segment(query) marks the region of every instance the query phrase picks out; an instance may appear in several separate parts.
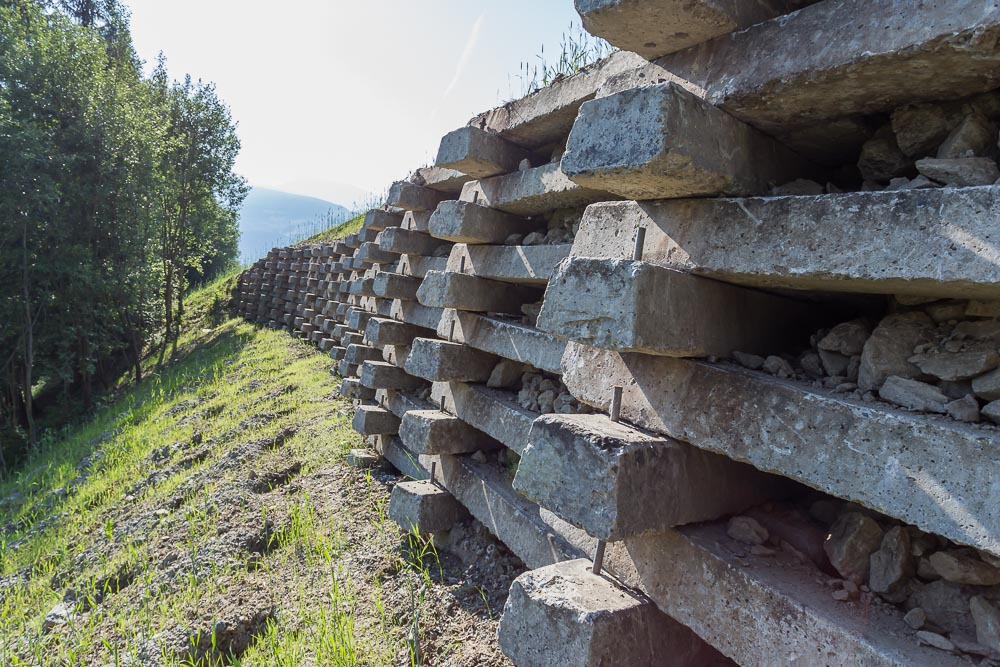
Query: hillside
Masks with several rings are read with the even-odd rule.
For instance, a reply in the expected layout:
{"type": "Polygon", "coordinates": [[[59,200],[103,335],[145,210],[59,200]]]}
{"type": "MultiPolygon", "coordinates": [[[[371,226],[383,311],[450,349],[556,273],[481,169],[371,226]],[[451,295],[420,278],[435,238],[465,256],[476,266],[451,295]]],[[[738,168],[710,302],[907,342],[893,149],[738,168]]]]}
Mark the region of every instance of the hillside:
{"type": "Polygon", "coordinates": [[[350,428],[351,404],[339,397],[330,359],[285,332],[260,329],[230,317],[226,306],[233,282],[231,277],[191,296],[189,325],[181,338],[177,361],[104,407],[90,421],[44,441],[41,451],[0,487],[0,665],[390,665],[411,664],[417,646],[429,665],[507,665],[495,645],[496,620],[519,565],[493,538],[478,532],[450,536],[465,561],[438,551],[423,537],[404,534],[385,516],[389,494],[399,476],[386,470],[359,471],[344,464],[344,454],[361,440],[350,428]]]}
{"type": "Polygon", "coordinates": [[[313,232],[311,228],[325,218],[342,219],[348,217],[348,209],[343,206],[320,199],[255,186],[245,201],[240,214],[239,225],[241,233],[239,252],[242,261],[252,261],[276,245],[286,245],[295,240],[295,236],[313,232]]]}

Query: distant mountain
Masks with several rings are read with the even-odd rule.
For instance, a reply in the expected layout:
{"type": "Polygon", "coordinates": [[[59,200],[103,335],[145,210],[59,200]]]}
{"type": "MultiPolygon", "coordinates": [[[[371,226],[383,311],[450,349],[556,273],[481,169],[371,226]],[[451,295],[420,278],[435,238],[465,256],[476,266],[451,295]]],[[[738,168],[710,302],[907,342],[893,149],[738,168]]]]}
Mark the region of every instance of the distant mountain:
{"type": "Polygon", "coordinates": [[[245,200],[239,219],[240,234],[239,253],[242,261],[253,261],[264,255],[272,247],[286,245],[300,237],[320,231],[324,219],[342,220],[350,213],[346,207],[320,199],[255,186],[245,200]]]}

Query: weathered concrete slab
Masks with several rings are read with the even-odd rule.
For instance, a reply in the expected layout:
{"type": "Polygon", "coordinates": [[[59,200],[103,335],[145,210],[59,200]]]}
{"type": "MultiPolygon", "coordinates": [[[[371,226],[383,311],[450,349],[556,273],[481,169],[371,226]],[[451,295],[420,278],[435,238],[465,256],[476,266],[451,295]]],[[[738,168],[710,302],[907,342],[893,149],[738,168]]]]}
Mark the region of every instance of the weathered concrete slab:
{"type": "Polygon", "coordinates": [[[417,390],[427,384],[422,380],[410,375],[403,369],[386,362],[372,361],[366,361],[360,367],[360,381],[362,385],[371,389],[393,389],[402,391],[417,390]]]}
{"type": "Polygon", "coordinates": [[[482,385],[457,382],[438,382],[433,385],[431,396],[431,402],[443,410],[456,415],[463,421],[492,437],[519,454],[521,454],[528,442],[529,433],[533,422],[540,414],[523,408],[516,403],[516,395],[510,392],[489,388],[482,385]]]}
{"type": "Polygon", "coordinates": [[[619,202],[595,204],[587,208],[571,254],[584,257],[631,258],[636,228],[646,228],[643,261],[725,281],[759,287],[933,296],[942,297],[1000,299],[1000,235],[993,221],[1000,219],[1000,186],[974,188],[865,192],[805,197],[677,200],[645,203],[619,202]]]}
{"type": "Polygon", "coordinates": [[[415,182],[429,188],[445,193],[454,195],[459,193],[465,183],[469,181],[472,177],[454,169],[438,166],[422,167],[416,171],[415,182]]]}
{"type": "Polygon", "coordinates": [[[583,186],[572,180],[562,171],[558,163],[550,163],[542,166],[486,179],[471,181],[464,186],[460,200],[476,204],[520,216],[533,216],[558,209],[581,207],[595,202],[615,199],[616,195],[600,190],[583,186]]]}
{"type": "Polygon", "coordinates": [[[387,205],[405,210],[418,211],[433,211],[441,201],[451,198],[449,195],[430,188],[403,181],[397,181],[390,187],[387,198],[387,205]]]}
{"type": "MultiPolygon", "coordinates": [[[[403,219],[403,214],[398,212],[381,209],[375,209],[366,213],[363,223],[364,228],[376,230],[382,230],[388,228],[401,226],[403,219]]],[[[345,238],[345,243],[348,248],[358,248],[357,242],[353,246],[348,240],[352,235],[345,238]]],[[[338,247],[338,251],[342,254],[348,254],[346,250],[338,247]]]]}
{"type": "Polygon", "coordinates": [[[768,355],[780,352],[810,330],[814,321],[812,306],[788,298],[704,278],[644,262],[570,257],[561,263],[549,284],[538,321],[540,330],[571,340],[608,349],[680,357],[729,356],[734,350],[768,355]]]}
{"type": "Polygon", "coordinates": [[[428,223],[432,212],[422,211],[407,211],[404,215],[403,221],[401,228],[412,231],[424,232],[428,232],[428,223]]]}
{"type": "Polygon", "coordinates": [[[436,331],[439,337],[468,345],[504,358],[529,364],[536,368],[554,373],[561,373],[561,361],[566,345],[566,341],[527,325],[517,322],[464,311],[444,309],[436,331]]]}
{"type": "Polygon", "coordinates": [[[350,364],[359,365],[365,361],[382,359],[382,354],[380,350],[364,345],[352,345],[347,348],[346,353],[343,358],[350,364]]]}
{"type": "Polygon", "coordinates": [[[350,363],[345,359],[338,362],[337,368],[340,375],[345,378],[358,376],[359,365],[350,363]]]}
{"type": "Polygon", "coordinates": [[[681,50],[796,10],[805,3],[792,0],[756,0],[749,2],[737,0],[697,0],[671,0],[652,2],[645,0],[575,0],[575,6],[586,30],[625,51],[630,51],[650,59],[681,50]]]}
{"type": "Polygon", "coordinates": [[[385,345],[382,349],[382,359],[391,364],[398,367],[403,368],[410,351],[410,347],[401,345],[385,345]]]}
{"type": "Polygon", "coordinates": [[[548,667],[555,665],[598,667],[609,665],[660,665],[668,655],[669,664],[678,667],[698,667],[733,664],[703,642],[689,630],[660,612],[650,600],[618,585],[611,578],[592,573],[590,560],[578,558],[524,573],[513,582],[498,628],[498,640],[501,650],[519,667],[548,667]]]}
{"type": "Polygon", "coordinates": [[[361,435],[393,435],[399,432],[400,419],[390,411],[378,407],[362,405],[357,407],[352,422],[353,429],[361,435]]]}
{"type": "Polygon", "coordinates": [[[432,255],[439,246],[443,245],[442,241],[423,232],[398,228],[389,228],[380,233],[378,242],[380,248],[387,252],[401,254],[432,255]]]}
{"type": "Polygon", "coordinates": [[[436,331],[444,312],[444,309],[425,306],[414,300],[394,300],[390,315],[391,319],[436,331]]]}
{"type": "Polygon", "coordinates": [[[435,162],[437,166],[456,170],[477,179],[515,171],[521,161],[529,156],[529,151],[501,138],[497,135],[475,127],[468,126],[448,133],[442,138],[435,162]]]}
{"type": "Polygon", "coordinates": [[[557,264],[568,256],[572,246],[568,244],[538,245],[532,246],[505,246],[456,244],[452,249],[448,262],[447,271],[455,273],[462,273],[492,280],[533,285],[545,285],[554,272],[557,264]]]}
{"type": "Polygon", "coordinates": [[[374,445],[377,452],[403,475],[407,478],[417,480],[429,478],[428,472],[420,465],[418,456],[406,449],[398,437],[392,436],[388,437],[376,437],[374,445]]]}
{"type": "Polygon", "coordinates": [[[631,89],[585,103],[570,135],[561,164],[562,174],[581,186],[639,200],[712,195],[754,195],[768,193],[772,186],[803,177],[816,176],[816,168],[772,138],[736,119],[672,82],[631,89]]]}
{"type": "Polygon", "coordinates": [[[434,382],[445,381],[486,382],[499,359],[495,356],[463,344],[428,338],[415,338],[405,365],[406,371],[412,375],[434,382]]]}
{"type": "Polygon", "coordinates": [[[501,244],[512,234],[526,234],[537,230],[540,224],[536,221],[531,221],[478,204],[466,201],[447,201],[440,204],[431,216],[428,223],[429,234],[437,238],[457,242],[472,244],[501,244]]]}
{"type": "Polygon", "coordinates": [[[536,290],[520,286],[513,286],[468,275],[445,272],[431,271],[426,275],[417,295],[419,302],[428,307],[451,308],[467,311],[520,314],[522,304],[536,301],[539,297],[536,290]]]}
{"type": "Polygon", "coordinates": [[[349,451],[345,458],[345,462],[349,467],[361,469],[369,469],[378,466],[382,460],[381,456],[372,450],[357,448],[349,451]]]}
{"type": "Polygon", "coordinates": [[[415,301],[417,291],[422,281],[418,278],[401,274],[386,272],[380,272],[376,276],[373,283],[373,290],[378,297],[415,301]]]}
{"type": "Polygon", "coordinates": [[[447,263],[447,257],[433,257],[403,254],[400,258],[399,265],[397,271],[402,274],[422,278],[430,271],[441,271],[445,270],[447,263]]]}
{"type": "Polygon", "coordinates": [[[760,472],[749,466],[675,440],[640,431],[625,424],[612,422],[606,415],[542,415],[533,424],[512,487],[594,537],[615,541],[684,524],[715,519],[741,511],[779,495],[786,489],[783,480],[760,472]]]}
{"type": "Polygon", "coordinates": [[[414,338],[425,335],[426,331],[423,328],[384,318],[373,318],[368,322],[365,332],[365,338],[373,344],[381,346],[388,345],[399,345],[410,346],[414,338]]]}
{"type": "Polygon", "coordinates": [[[559,142],[568,135],[581,104],[590,99],[607,79],[620,73],[645,66],[646,60],[632,53],[622,51],[614,53],[606,59],[571,76],[563,78],[530,95],[481,114],[470,120],[468,125],[496,134],[509,141],[530,148],[536,148],[559,142]]]}
{"type": "Polygon", "coordinates": [[[391,264],[399,260],[398,254],[383,250],[377,243],[371,242],[366,242],[361,245],[355,256],[355,261],[359,261],[363,264],[391,264]]]}
{"type": "Polygon", "coordinates": [[[743,369],[674,358],[612,352],[570,343],[563,360],[563,380],[575,398],[594,406],[609,406],[614,386],[624,386],[621,414],[625,421],[801,482],[835,496],[857,502],[963,544],[1000,555],[1000,515],[994,510],[1000,500],[1000,488],[995,483],[995,456],[1000,440],[995,429],[961,423],[942,417],[906,412],[848,399],[743,369]]]}
{"type": "Polygon", "coordinates": [[[375,279],[366,277],[351,281],[349,289],[349,294],[357,296],[374,296],[373,288],[374,280],[375,279]]]}
{"type": "Polygon", "coordinates": [[[469,514],[465,507],[447,491],[431,482],[422,480],[402,482],[393,487],[389,503],[388,515],[404,530],[422,533],[435,533],[449,530],[456,524],[467,519],[469,514]]]}
{"type": "Polygon", "coordinates": [[[964,0],[921,6],[919,11],[899,0],[845,0],[837,3],[821,2],[796,12],[664,57],[656,63],[707,90],[707,101],[774,136],[828,119],[866,113],[885,112],[912,102],[955,98],[1000,87],[1000,52],[995,48],[1000,30],[1000,7],[985,0],[964,0]],[[817,49],[802,49],[805,43],[824,45],[817,49]]]}
{"type": "Polygon", "coordinates": [[[343,378],[340,388],[340,392],[343,397],[348,398],[362,400],[374,400],[375,396],[375,390],[362,386],[359,379],[355,378],[343,378]]]}
{"type": "Polygon", "coordinates": [[[409,410],[403,416],[399,431],[400,439],[409,450],[419,455],[465,454],[477,451],[499,449],[502,444],[447,412],[435,409],[427,410],[409,410]]]}

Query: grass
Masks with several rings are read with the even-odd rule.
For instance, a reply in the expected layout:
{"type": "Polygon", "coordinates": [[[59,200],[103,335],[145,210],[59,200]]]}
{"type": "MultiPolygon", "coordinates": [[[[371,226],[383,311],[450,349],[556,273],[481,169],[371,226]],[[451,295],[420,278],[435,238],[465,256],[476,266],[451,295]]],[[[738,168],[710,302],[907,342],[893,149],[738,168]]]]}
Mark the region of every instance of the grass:
{"type": "Polygon", "coordinates": [[[518,95],[514,91],[514,86],[511,81],[508,101],[533,94],[563,77],[572,75],[612,54],[616,49],[603,39],[593,36],[584,29],[580,23],[572,22],[562,34],[557,57],[553,60],[547,56],[543,45],[533,61],[522,62],[516,77],[520,84],[518,95]]]}
{"type": "Polygon", "coordinates": [[[404,656],[419,665],[422,611],[441,564],[432,543],[417,535],[403,542],[386,513],[388,490],[385,483],[342,466],[342,457],[360,441],[349,425],[350,406],[338,397],[328,358],[283,332],[258,329],[226,314],[224,306],[233,277],[206,286],[191,298],[188,325],[173,363],[138,386],[127,388],[86,422],[50,435],[25,465],[0,486],[0,665],[122,665],[140,659],[178,667],[229,665],[394,665],[404,656]],[[45,616],[65,598],[72,621],[45,630],[45,616]],[[246,646],[234,644],[229,628],[244,622],[257,624],[246,646]]]}
{"type": "Polygon", "coordinates": [[[324,242],[330,242],[342,239],[348,235],[358,232],[364,220],[365,214],[361,213],[350,219],[317,232],[300,242],[303,244],[308,244],[324,242]]]}

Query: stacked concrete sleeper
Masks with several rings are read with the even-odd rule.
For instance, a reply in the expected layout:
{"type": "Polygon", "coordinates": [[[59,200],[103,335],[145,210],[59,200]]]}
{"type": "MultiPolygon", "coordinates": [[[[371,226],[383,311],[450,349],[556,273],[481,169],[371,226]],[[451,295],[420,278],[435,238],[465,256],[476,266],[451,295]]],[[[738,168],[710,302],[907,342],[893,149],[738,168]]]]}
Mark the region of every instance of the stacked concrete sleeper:
{"type": "Polygon", "coordinates": [[[985,1],[914,7],[888,0],[757,3],[749,14],[706,2],[576,1],[587,28],[626,50],[518,101],[483,114],[443,138],[435,165],[392,187],[385,208],[369,213],[360,232],[335,244],[276,249],[241,276],[234,301],[244,318],[297,331],[337,360],[344,394],[358,401],[354,423],[373,451],[351,453],[361,463],[384,459],[415,480],[395,487],[389,511],[403,527],[438,533],[471,516],[484,524],[532,569],[516,581],[500,623],[499,644],[516,665],[670,664],[675,665],[1000,665],[1000,491],[995,483],[1000,442],[1000,255],[997,124],[1000,119],[1000,7],[985,1]]]}

